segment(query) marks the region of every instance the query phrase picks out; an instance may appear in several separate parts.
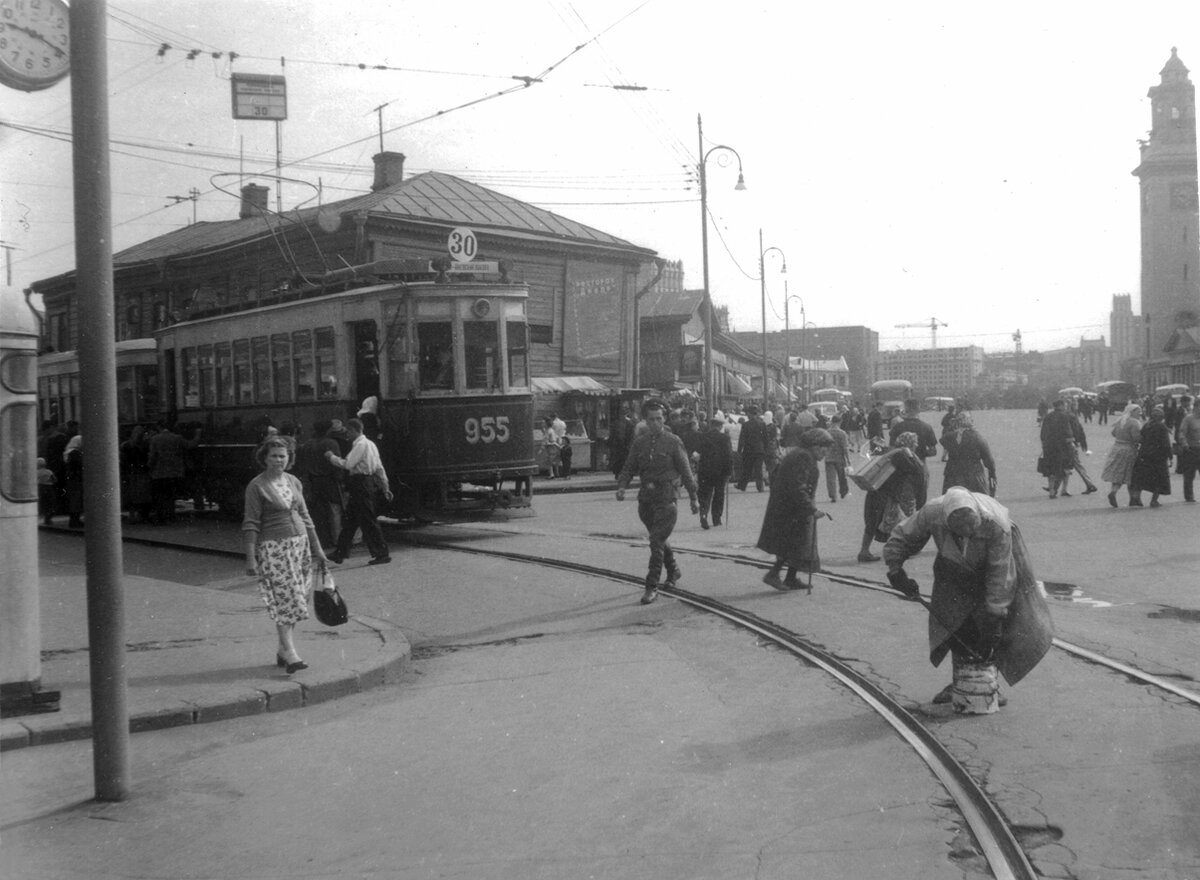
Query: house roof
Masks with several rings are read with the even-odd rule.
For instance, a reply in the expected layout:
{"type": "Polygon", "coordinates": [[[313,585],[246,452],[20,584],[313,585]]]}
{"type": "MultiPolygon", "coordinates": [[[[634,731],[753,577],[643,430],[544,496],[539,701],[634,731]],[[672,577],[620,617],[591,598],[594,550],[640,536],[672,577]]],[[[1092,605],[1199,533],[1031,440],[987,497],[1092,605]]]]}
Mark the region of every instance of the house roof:
{"type": "Polygon", "coordinates": [[[272,213],[247,218],[196,223],[121,250],[113,256],[114,268],[130,267],[180,255],[210,253],[279,235],[295,224],[309,226],[315,224],[318,216],[343,215],[364,211],[374,217],[453,226],[464,225],[527,240],[555,241],[633,251],[650,257],[654,251],[463,179],[439,172],[424,172],[376,192],[286,212],[282,216],[272,213]]]}
{"type": "Polygon", "coordinates": [[[1164,347],[1164,352],[1190,352],[1200,349],[1200,325],[1193,325],[1185,327],[1178,327],[1173,330],[1164,347]]]}
{"type": "Polygon", "coordinates": [[[703,290],[662,290],[652,289],[641,301],[639,307],[639,316],[645,318],[675,317],[690,320],[692,316],[698,313],[703,301],[703,290]]]}

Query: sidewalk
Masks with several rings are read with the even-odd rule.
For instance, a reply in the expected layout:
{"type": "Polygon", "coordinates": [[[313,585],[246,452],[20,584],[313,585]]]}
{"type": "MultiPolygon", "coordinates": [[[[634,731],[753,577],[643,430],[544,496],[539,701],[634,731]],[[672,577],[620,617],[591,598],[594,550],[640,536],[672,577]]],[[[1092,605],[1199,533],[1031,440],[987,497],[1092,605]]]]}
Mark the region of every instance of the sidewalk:
{"type": "MultiPolygon", "coordinates": [[[[324,628],[313,617],[297,634],[299,649],[311,668],[289,676],[274,665],[273,640],[261,603],[248,577],[199,587],[127,575],[125,580],[128,710],[132,732],[201,723],[264,712],[282,711],[341,697],[399,679],[412,651],[402,632],[391,623],[354,614],[342,628],[324,628]]],[[[42,576],[41,580],[42,680],[45,689],[61,691],[60,711],[0,719],[0,751],[90,737],[92,720],[89,672],[85,577],[42,576]]],[[[616,483],[609,472],[577,472],[567,479],[534,478],[534,495],[616,490],[616,483]]],[[[186,535],[172,534],[170,539],[237,554],[239,547],[221,545],[219,535],[192,532],[186,535]]],[[[151,544],[167,536],[150,527],[126,526],[125,538],[151,544]]]]}
{"type": "MultiPolygon", "coordinates": [[[[290,709],[341,697],[396,680],[410,657],[410,644],[393,624],[357,615],[340,628],[325,628],[313,618],[297,634],[298,648],[311,667],[289,676],[274,664],[274,634],[249,577],[201,588],[128,575],[123,580],[126,609],[126,642],[127,708],[133,732],[220,720],[239,716],[290,709]]],[[[85,578],[81,576],[45,576],[41,577],[42,681],[45,688],[61,691],[60,711],[0,719],[0,751],[90,737],[92,720],[89,669],[85,578]]]]}

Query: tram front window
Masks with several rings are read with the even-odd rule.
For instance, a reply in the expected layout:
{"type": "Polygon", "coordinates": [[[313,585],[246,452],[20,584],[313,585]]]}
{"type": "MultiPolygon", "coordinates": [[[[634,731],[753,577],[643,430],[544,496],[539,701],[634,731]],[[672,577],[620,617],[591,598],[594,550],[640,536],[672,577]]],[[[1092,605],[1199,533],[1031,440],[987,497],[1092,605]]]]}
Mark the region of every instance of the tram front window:
{"type": "Polygon", "coordinates": [[[466,388],[471,389],[495,390],[501,386],[501,363],[499,355],[498,324],[494,321],[466,321],[464,325],[464,351],[466,371],[466,388]]]}
{"type": "Polygon", "coordinates": [[[448,322],[422,322],[417,326],[420,366],[420,382],[422,390],[454,390],[454,368],[452,324],[448,322]]]}

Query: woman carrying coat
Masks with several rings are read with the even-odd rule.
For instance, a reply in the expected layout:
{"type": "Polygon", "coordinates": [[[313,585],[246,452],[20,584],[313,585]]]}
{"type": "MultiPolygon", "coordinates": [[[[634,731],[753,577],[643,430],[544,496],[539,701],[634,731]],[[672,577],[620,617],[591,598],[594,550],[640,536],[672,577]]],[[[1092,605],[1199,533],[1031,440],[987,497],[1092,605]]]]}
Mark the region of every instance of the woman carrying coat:
{"type": "Polygon", "coordinates": [[[757,544],[758,548],[776,557],[770,570],[762,581],[778,590],[794,590],[802,587],[796,576],[797,571],[819,571],[820,563],[816,537],[816,520],[827,514],[816,509],[814,500],[820,477],[819,465],[833,444],[833,437],[822,428],[810,428],[801,437],[799,446],[790,448],[783,457],[776,471],[757,544]],[[781,580],[780,573],[785,564],[788,568],[787,577],[781,580]]]}
{"type": "Polygon", "coordinates": [[[1156,405],[1151,412],[1150,419],[1141,429],[1138,453],[1133,465],[1129,488],[1130,499],[1129,506],[1142,508],[1141,491],[1151,492],[1150,507],[1160,507],[1159,496],[1171,494],[1170,477],[1170,465],[1172,458],[1172,432],[1166,425],[1164,408],[1156,405]]]}
{"type": "Polygon", "coordinates": [[[307,600],[314,554],[323,573],[328,562],[307,509],[300,480],[286,471],[292,461],[289,445],[282,437],[273,436],[264,440],[255,456],[265,470],[248,484],[245,493],[245,514],[242,528],[247,574],[258,576],[261,596],[277,629],[278,641],[275,663],[290,674],[308,667],[294,648],[294,627],[309,616],[307,600]]]}
{"type": "MultiPolygon", "coordinates": [[[[1111,507],[1118,508],[1117,493],[1121,486],[1130,482],[1134,463],[1137,457],[1142,425],[1140,418],[1142,414],[1142,408],[1134,403],[1130,403],[1113,426],[1111,432],[1114,439],[1114,446],[1109,451],[1101,477],[1105,481],[1113,485],[1106,498],[1111,507]]],[[[1132,504],[1133,498],[1131,493],[1130,502],[1132,506],[1141,506],[1132,504]]]]}
{"type": "Polygon", "coordinates": [[[940,441],[946,452],[943,485],[942,489],[943,495],[951,486],[961,486],[971,491],[995,496],[996,467],[988,444],[974,428],[972,415],[965,411],[957,414],[951,419],[940,441]]]}

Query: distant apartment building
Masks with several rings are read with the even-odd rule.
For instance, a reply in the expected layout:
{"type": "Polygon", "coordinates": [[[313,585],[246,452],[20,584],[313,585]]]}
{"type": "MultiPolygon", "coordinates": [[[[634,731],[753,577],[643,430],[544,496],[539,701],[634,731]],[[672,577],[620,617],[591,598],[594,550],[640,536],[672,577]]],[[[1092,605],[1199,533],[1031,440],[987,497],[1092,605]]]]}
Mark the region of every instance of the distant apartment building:
{"type": "Polygon", "coordinates": [[[909,349],[879,352],[876,359],[875,380],[892,379],[904,379],[912,382],[916,396],[957,396],[975,387],[978,377],[984,372],[984,352],[981,346],[967,346],[935,349],[909,349]]]}
{"type": "MultiPolygon", "coordinates": [[[[1110,313],[1110,336],[1113,351],[1118,362],[1145,355],[1145,340],[1139,342],[1139,327],[1142,323],[1142,317],[1133,313],[1130,294],[1115,294],[1112,298],[1112,309],[1110,313]]],[[[1118,378],[1115,374],[1112,378],[1118,378]]]]}
{"type": "Polygon", "coordinates": [[[1121,378],[1119,353],[1107,344],[1102,336],[1099,340],[1089,340],[1081,338],[1079,346],[1059,349],[1042,352],[1042,369],[1060,376],[1067,386],[1076,386],[1088,391],[1093,390],[1098,382],[1121,378]]]}

